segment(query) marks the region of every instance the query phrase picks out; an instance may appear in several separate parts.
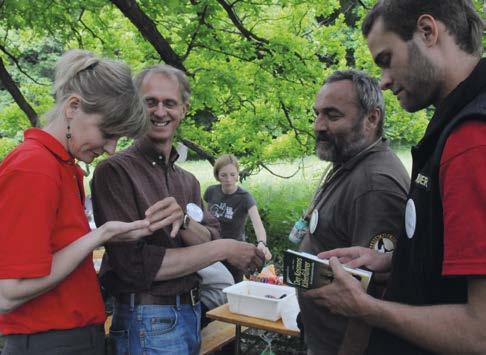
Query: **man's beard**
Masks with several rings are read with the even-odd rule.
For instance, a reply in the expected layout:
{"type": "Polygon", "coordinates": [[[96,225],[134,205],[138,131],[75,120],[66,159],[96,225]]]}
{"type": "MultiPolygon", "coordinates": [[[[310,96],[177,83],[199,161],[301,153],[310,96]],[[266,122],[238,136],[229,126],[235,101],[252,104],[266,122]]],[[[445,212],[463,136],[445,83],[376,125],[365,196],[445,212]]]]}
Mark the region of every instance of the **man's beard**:
{"type": "Polygon", "coordinates": [[[316,139],[316,153],[319,159],[330,162],[340,164],[345,162],[365,148],[367,144],[367,138],[364,134],[364,129],[362,124],[363,118],[361,118],[347,135],[340,134],[332,135],[322,132],[317,132],[316,139]]]}
{"type": "Polygon", "coordinates": [[[407,43],[409,57],[407,73],[408,74],[403,83],[407,88],[408,99],[401,105],[407,112],[415,112],[436,103],[440,94],[439,89],[439,71],[435,65],[421,52],[419,48],[414,42],[407,43]]]}

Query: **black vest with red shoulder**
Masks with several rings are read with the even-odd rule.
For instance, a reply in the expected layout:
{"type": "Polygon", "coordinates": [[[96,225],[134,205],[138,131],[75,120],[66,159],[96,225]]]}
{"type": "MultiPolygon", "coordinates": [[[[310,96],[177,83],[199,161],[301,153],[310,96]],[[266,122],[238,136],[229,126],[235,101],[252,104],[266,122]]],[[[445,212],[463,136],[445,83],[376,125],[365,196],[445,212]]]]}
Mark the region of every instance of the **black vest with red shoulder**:
{"type": "MultiPolygon", "coordinates": [[[[448,95],[442,106],[438,108],[428,127],[423,139],[412,151],[413,161],[411,185],[406,210],[404,228],[393,257],[393,269],[384,299],[390,301],[417,306],[467,303],[467,277],[442,277],[443,250],[443,212],[439,181],[439,170],[442,153],[450,133],[459,125],[469,120],[486,120],[486,60],[481,60],[469,77],[448,95]]],[[[411,355],[434,354],[434,352],[419,347],[394,334],[392,329],[381,329],[375,328],[372,332],[366,354],[381,355],[387,354],[400,355],[411,355]]]]}

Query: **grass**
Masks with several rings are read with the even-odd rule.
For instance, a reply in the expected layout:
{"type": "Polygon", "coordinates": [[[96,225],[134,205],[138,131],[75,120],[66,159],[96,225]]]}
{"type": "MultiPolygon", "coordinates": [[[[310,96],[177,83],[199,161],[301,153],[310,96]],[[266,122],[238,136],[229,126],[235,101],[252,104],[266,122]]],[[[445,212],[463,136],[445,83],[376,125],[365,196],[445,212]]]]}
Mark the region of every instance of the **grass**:
{"type": "MultiPolygon", "coordinates": [[[[301,186],[306,186],[311,185],[315,187],[318,183],[321,175],[327,163],[319,160],[317,157],[313,156],[292,162],[281,162],[269,164],[269,168],[276,174],[282,176],[289,176],[293,175],[295,171],[300,170],[295,175],[287,179],[281,178],[274,175],[266,170],[261,170],[256,174],[249,177],[240,185],[251,191],[254,187],[267,186],[273,190],[291,188],[292,185],[301,186]]],[[[178,165],[194,174],[201,183],[201,190],[204,191],[209,185],[218,184],[213,175],[212,166],[206,161],[186,161],[178,165]]],[[[408,148],[401,148],[395,150],[397,154],[410,174],[412,159],[408,148]]]]}

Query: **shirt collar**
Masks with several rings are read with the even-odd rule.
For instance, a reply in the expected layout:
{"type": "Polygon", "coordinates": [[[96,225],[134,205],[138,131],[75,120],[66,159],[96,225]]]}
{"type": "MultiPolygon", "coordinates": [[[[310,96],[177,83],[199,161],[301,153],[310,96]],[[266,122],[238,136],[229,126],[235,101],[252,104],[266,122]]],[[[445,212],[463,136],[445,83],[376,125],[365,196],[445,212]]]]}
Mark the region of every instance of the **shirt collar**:
{"type": "MultiPolygon", "coordinates": [[[[139,150],[150,165],[154,167],[158,165],[166,168],[167,166],[165,162],[165,156],[161,153],[159,153],[155,148],[155,144],[146,136],[139,139],[135,142],[135,147],[139,150]]],[[[172,147],[169,158],[169,165],[173,170],[175,161],[179,158],[179,155],[174,147],[172,147]]]]}
{"type": "Polygon", "coordinates": [[[45,147],[54,155],[59,159],[64,162],[74,164],[74,158],[64,147],[59,140],[47,132],[41,129],[37,128],[28,128],[24,133],[24,140],[34,140],[36,141],[45,147]]]}

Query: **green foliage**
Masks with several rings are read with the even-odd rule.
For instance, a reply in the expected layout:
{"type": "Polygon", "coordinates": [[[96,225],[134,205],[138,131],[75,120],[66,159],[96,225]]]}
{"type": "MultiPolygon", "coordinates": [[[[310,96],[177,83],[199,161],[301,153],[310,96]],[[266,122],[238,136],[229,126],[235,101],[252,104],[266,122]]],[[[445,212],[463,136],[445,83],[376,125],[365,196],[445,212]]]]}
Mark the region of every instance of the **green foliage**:
{"type": "Polygon", "coordinates": [[[0,161],[2,161],[16,146],[18,144],[16,140],[9,138],[0,138],[0,161]]]}
{"type": "MultiPolygon", "coordinates": [[[[19,131],[23,131],[31,126],[31,124],[24,112],[10,99],[5,104],[0,106],[0,131],[1,135],[9,137],[14,137],[19,131]]],[[[24,95],[39,115],[44,114],[53,104],[53,99],[50,94],[48,86],[43,86],[30,83],[26,83],[22,88],[24,95]]],[[[45,123],[41,118],[41,123],[45,123]]]]}
{"type": "MultiPolygon", "coordinates": [[[[285,187],[283,184],[271,185],[249,185],[248,189],[256,199],[258,208],[267,234],[267,244],[275,257],[275,262],[281,266],[283,251],[287,249],[295,249],[296,246],[288,240],[288,236],[295,222],[300,218],[310,202],[318,181],[313,181],[309,184],[302,184],[302,181],[285,182],[285,187]]],[[[245,234],[250,242],[256,243],[256,239],[251,222],[247,222],[245,234]]]]}
{"type": "Polygon", "coordinates": [[[30,127],[31,125],[28,119],[24,113],[20,109],[16,104],[12,103],[5,106],[2,111],[0,115],[0,131],[3,136],[12,137],[18,132],[26,129],[30,127]]]}
{"type": "Polygon", "coordinates": [[[395,144],[401,144],[408,145],[417,143],[424,133],[429,121],[431,114],[424,110],[411,114],[406,112],[399,107],[397,99],[393,96],[391,92],[384,93],[386,108],[387,109],[384,127],[387,137],[395,144]]]}
{"type": "MultiPolygon", "coordinates": [[[[167,1],[142,0],[135,2],[153,22],[187,69],[193,91],[190,110],[180,129],[180,135],[193,141],[211,154],[231,152],[238,155],[246,168],[256,172],[265,164],[282,159],[290,160],[313,153],[314,145],[312,123],[314,119],[312,109],[316,93],[324,78],[334,70],[354,67],[366,70],[379,77],[379,70],[373,63],[365,41],[360,32],[361,21],[366,11],[363,4],[369,8],[376,1],[311,0],[307,1],[293,0],[226,1],[231,7],[229,14],[220,1],[209,0],[187,1],[167,1]]],[[[46,1],[4,0],[0,6],[0,45],[16,58],[23,69],[35,82],[22,73],[8,55],[0,51],[3,60],[12,76],[28,100],[41,115],[52,103],[49,93],[54,63],[62,52],[72,47],[81,47],[102,55],[126,61],[137,71],[146,66],[160,62],[160,55],[123,13],[109,1],[101,0],[46,1]]],[[[406,114],[395,98],[386,94],[387,114],[385,129],[390,139],[396,144],[415,144],[422,134],[429,118],[426,112],[406,114]]],[[[26,122],[20,112],[12,109],[9,97],[0,91],[0,131],[8,135],[24,128],[26,122]],[[14,122],[16,117],[22,122],[14,122]]],[[[482,8],[482,1],[474,0],[478,10],[482,8]]]]}

